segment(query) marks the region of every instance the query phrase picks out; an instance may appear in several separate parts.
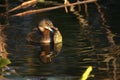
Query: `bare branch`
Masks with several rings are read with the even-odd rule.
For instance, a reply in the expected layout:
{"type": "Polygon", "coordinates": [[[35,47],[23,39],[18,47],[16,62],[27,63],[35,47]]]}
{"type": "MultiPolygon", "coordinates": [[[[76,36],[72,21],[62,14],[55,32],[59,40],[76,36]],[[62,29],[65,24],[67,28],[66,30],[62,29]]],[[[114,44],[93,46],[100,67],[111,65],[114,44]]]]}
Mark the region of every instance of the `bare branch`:
{"type": "Polygon", "coordinates": [[[9,12],[11,12],[19,9],[28,7],[37,3],[37,0],[29,0],[31,1],[27,1],[16,7],[8,11],[9,12]]]}
{"type": "MultiPolygon", "coordinates": [[[[37,13],[48,11],[57,9],[65,7],[66,5],[62,4],[64,5],[57,6],[46,8],[34,10],[31,10],[20,13],[13,15],[11,16],[23,16],[37,13]]],[[[95,2],[98,0],[89,0],[87,1],[76,2],[74,3],[68,4],[67,7],[70,6],[81,4],[83,4],[87,3],[85,4],[95,2]]]]}

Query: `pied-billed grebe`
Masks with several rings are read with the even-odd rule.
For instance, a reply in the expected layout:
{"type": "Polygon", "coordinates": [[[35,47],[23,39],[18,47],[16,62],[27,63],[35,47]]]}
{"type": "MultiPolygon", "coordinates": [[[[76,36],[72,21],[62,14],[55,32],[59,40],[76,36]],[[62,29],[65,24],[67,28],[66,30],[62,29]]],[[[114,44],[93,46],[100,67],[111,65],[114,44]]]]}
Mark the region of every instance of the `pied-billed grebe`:
{"type": "Polygon", "coordinates": [[[41,20],[39,24],[37,29],[33,29],[35,30],[29,34],[27,38],[29,38],[27,40],[34,42],[47,43],[56,43],[54,44],[59,43],[63,42],[62,41],[62,36],[59,30],[57,29],[59,28],[54,27],[53,23],[48,19],[45,19],[41,20]],[[36,31],[40,33],[38,34],[34,34],[36,31]]]}

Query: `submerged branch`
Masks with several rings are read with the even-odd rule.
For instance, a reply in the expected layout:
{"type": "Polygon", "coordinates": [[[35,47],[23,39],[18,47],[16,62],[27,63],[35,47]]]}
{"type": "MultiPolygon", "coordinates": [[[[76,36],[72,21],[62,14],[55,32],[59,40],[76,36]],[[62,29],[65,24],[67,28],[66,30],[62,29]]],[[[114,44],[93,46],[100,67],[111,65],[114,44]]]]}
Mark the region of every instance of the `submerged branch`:
{"type": "MultiPolygon", "coordinates": [[[[20,13],[19,13],[11,16],[23,16],[37,13],[41,12],[48,11],[61,8],[65,7],[66,5],[62,4],[64,5],[57,6],[46,8],[34,10],[31,10],[20,13]]],[[[96,0],[91,0],[87,1],[77,2],[69,4],[68,3],[67,7],[70,6],[81,4],[90,3],[98,1],[96,0]]]]}

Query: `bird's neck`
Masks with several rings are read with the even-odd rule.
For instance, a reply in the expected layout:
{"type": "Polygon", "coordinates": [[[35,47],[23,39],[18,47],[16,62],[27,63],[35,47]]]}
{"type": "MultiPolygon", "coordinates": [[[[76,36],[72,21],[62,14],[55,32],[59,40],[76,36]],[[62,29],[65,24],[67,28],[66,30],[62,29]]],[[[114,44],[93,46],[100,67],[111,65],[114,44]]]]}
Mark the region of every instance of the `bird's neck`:
{"type": "Polygon", "coordinates": [[[47,29],[43,31],[43,33],[42,42],[46,43],[50,43],[52,40],[52,36],[51,35],[52,33],[48,30],[47,29]]]}

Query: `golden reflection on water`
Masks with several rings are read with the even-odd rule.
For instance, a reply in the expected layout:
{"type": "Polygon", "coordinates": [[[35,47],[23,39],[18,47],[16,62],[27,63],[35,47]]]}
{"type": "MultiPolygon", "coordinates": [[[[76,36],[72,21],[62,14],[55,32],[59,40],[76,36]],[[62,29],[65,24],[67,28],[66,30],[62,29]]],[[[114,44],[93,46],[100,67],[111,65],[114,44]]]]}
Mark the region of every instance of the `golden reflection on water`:
{"type": "Polygon", "coordinates": [[[0,55],[1,57],[5,57],[6,59],[8,52],[7,54],[6,47],[6,36],[3,31],[4,31],[4,27],[6,26],[0,25],[0,55]]]}
{"type": "Polygon", "coordinates": [[[97,9],[100,15],[101,19],[102,26],[106,26],[106,20],[103,12],[102,11],[101,6],[97,3],[99,2],[95,2],[95,4],[97,7],[97,9]]]}
{"type": "MultiPolygon", "coordinates": [[[[120,47],[115,44],[114,37],[115,35],[110,31],[111,30],[107,28],[106,21],[104,14],[102,11],[101,6],[97,3],[99,2],[95,2],[95,4],[97,8],[97,10],[100,15],[101,24],[102,24],[101,28],[104,28],[106,31],[107,36],[105,37],[107,38],[110,45],[109,47],[104,48],[102,49],[107,49],[104,51],[108,50],[109,52],[105,54],[102,54],[102,55],[104,58],[103,62],[104,61],[106,63],[107,67],[103,68],[99,66],[98,69],[101,70],[108,70],[106,71],[111,72],[111,67],[110,66],[112,65],[113,67],[112,74],[114,75],[112,76],[113,80],[117,80],[118,78],[118,72],[116,71],[118,71],[120,66],[118,65],[118,61],[117,61],[120,54],[120,47]],[[112,60],[112,64],[111,64],[110,63],[112,60]]],[[[77,11],[74,9],[72,9],[73,13],[74,14],[75,14],[78,20],[81,27],[84,28],[91,26],[88,24],[88,20],[83,17],[83,15],[81,15],[79,11],[77,11]]],[[[89,14],[87,10],[88,7],[85,3],[84,7],[85,5],[85,11],[87,17],[89,14]]],[[[91,45],[93,45],[94,46],[94,39],[90,39],[91,45]]],[[[88,35],[92,35],[91,31],[89,30],[88,34],[89,32],[90,34],[88,35]]],[[[70,7],[72,8],[74,7],[70,7]]],[[[92,27],[94,27],[93,25],[92,27]]],[[[91,38],[90,36],[89,38],[91,38]]],[[[97,47],[95,47],[93,47],[95,48],[97,47]]]]}
{"type": "Polygon", "coordinates": [[[8,64],[11,64],[11,62],[8,57],[8,53],[6,49],[7,44],[6,43],[6,36],[4,32],[4,30],[6,26],[7,25],[0,25],[0,80],[6,80],[6,78],[4,78],[4,75],[12,75],[10,74],[15,73],[16,74],[15,70],[11,70],[9,66],[8,68],[8,64]]]}
{"type": "Polygon", "coordinates": [[[4,32],[5,25],[4,27],[4,25],[0,25],[0,77],[1,75],[0,79],[4,79],[4,77],[3,76],[7,68],[8,71],[10,69],[6,66],[11,63],[7,57],[8,56],[8,52],[6,50],[6,36],[4,32]]]}
{"type": "Polygon", "coordinates": [[[84,20],[84,16],[79,13],[78,11],[74,11],[73,14],[75,14],[81,27],[84,28],[88,26],[88,22],[85,18],[84,20]]]}
{"type": "Polygon", "coordinates": [[[0,9],[0,80],[4,80],[6,79],[2,76],[6,75],[7,70],[9,74],[9,71],[10,69],[7,65],[11,63],[9,59],[8,58],[8,53],[6,49],[7,45],[6,43],[6,39],[5,28],[7,27],[8,19],[8,11],[7,13],[8,9],[8,0],[4,0],[4,1],[1,2],[3,3],[0,3],[1,6],[0,7],[1,11],[0,9]],[[3,6],[5,7],[2,7],[3,6]]]}
{"type": "MultiPolygon", "coordinates": [[[[106,22],[105,16],[103,12],[101,7],[98,2],[94,2],[94,3],[96,6],[97,10],[100,15],[98,15],[102,18],[100,20],[103,27],[107,27],[106,22]]],[[[85,6],[85,11],[87,18],[89,16],[87,3],[85,6]]]]}

